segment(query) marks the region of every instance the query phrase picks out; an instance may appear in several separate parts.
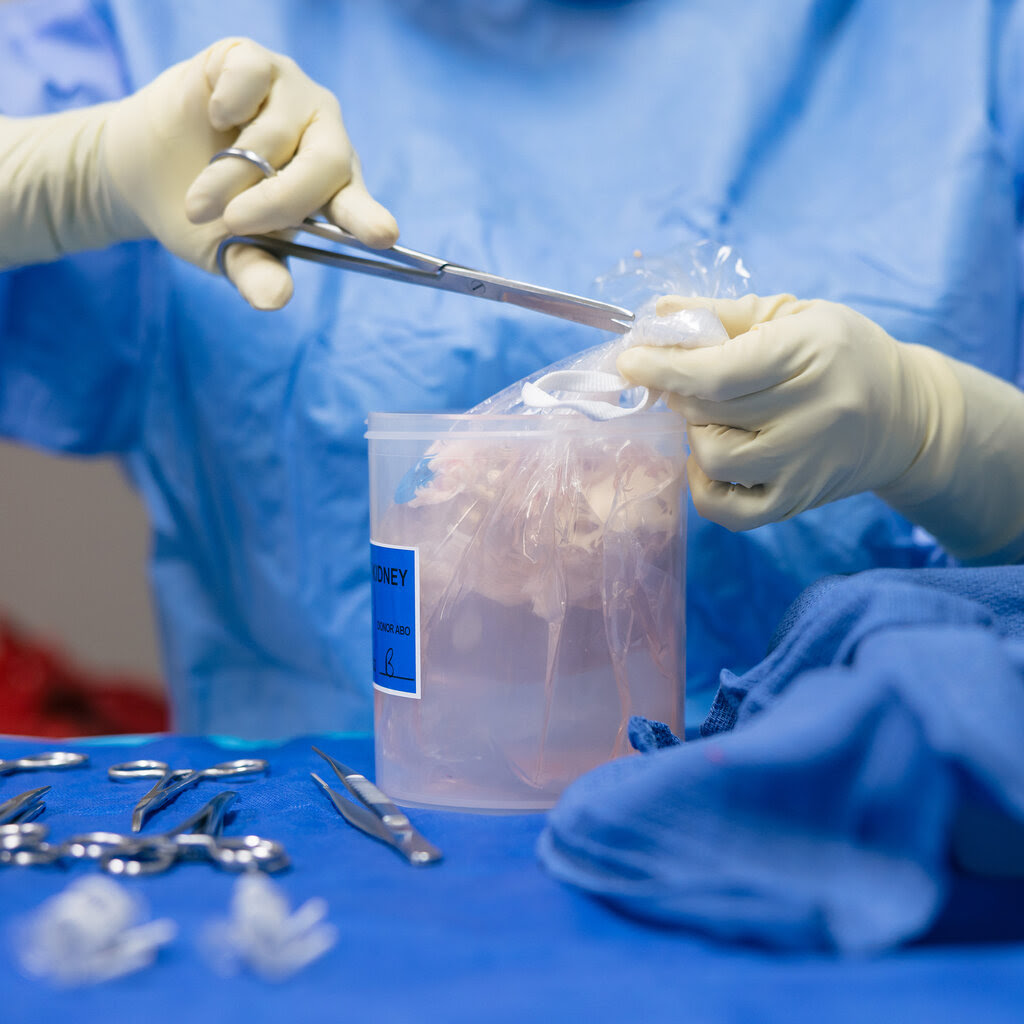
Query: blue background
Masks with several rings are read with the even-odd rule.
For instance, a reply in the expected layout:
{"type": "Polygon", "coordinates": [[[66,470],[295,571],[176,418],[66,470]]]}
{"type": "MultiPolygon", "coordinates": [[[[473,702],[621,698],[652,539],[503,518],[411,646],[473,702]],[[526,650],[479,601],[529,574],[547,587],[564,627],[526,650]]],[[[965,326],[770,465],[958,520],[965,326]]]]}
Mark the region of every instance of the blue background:
{"type": "MultiPolygon", "coordinates": [[[[381,0],[377,2],[148,0],[37,0],[0,5],[0,109],[14,115],[61,109],[121,95],[226,34],[242,33],[289,55],[338,94],[371,189],[396,212],[406,244],[468,265],[584,294],[630,292],[632,252],[675,257],[684,289],[708,290],[715,282],[688,275],[690,247],[702,237],[734,245],[759,292],[787,291],[850,303],[905,341],[927,343],[1012,380],[1020,375],[1020,245],[1024,96],[1021,6],[999,0],[802,0],[568,3],[557,0],[381,0]]],[[[519,310],[316,267],[296,266],[296,298],[280,315],[251,312],[225,283],[143,243],[0,275],[0,432],[50,450],[119,454],[147,504],[153,527],[152,573],[177,728],[268,738],[321,729],[368,729],[371,713],[366,414],[467,408],[522,376],[599,340],[595,332],[519,310]]],[[[868,494],[748,534],[733,535],[691,514],[689,526],[688,639],[690,721],[705,711],[723,667],[740,673],[760,660],[783,610],[805,586],[826,573],[943,563],[942,552],[868,494]]]]}

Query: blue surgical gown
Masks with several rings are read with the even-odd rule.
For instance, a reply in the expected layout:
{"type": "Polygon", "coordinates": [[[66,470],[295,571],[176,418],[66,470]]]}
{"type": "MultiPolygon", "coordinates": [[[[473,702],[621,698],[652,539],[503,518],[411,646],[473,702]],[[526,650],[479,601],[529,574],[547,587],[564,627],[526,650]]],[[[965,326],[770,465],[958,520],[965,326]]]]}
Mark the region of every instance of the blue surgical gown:
{"type": "MultiPolygon", "coordinates": [[[[339,96],[370,187],[397,215],[407,244],[468,265],[584,294],[631,252],[684,253],[701,237],[735,246],[761,292],[787,291],[849,303],[905,341],[928,344],[1011,380],[1020,373],[1020,184],[1024,161],[1024,23],[1021,6],[992,0],[687,0],[502,0],[260,0],[146,0],[23,0],[0,5],[0,111],[36,114],[125,95],[222,36],[241,33],[288,55],[339,96]]],[[[590,330],[511,308],[296,263],[296,298],[278,315],[250,311],[226,282],[174,259],[149,242],[0,274],[0,433],[48,450],[119,455],[148,508],[153,530],[151,571],[177,728],[267,738],[314,730],[366,729],[371,722],[366,416],[368,411],[464,409],[532,371],[601,340],[590,330]]],[[[688,548],[688,683],[692,712],[707,702],[723,666],[739,673],[760,659],[780,614],[802,588],[825,573],[942,563],[942,552],[872,496],[866,494],[737,536],[690,515],[688,548]]]]}

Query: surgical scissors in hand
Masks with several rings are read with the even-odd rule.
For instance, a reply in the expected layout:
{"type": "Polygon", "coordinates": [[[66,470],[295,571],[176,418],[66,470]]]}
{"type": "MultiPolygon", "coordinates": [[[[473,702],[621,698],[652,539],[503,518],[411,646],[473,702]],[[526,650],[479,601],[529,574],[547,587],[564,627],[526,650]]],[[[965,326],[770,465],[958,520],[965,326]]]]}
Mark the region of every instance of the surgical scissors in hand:
{"type": "Polygon", "coordinates": [[[108,768],[108,775],[112,780],[125,781],[141,778],[158,778],[158,782],[143,796],[134,809],[131,827],[133,832],[139,832],[147,818],[176,797],[179,793],[204,779],[217,779],[242,777],[265,773],[268,769],[268,761],[261,759],[238,759],[217,764],[205,769],[171,769],[166,762],[154,760],[137,760],[117,764],[108,768]]]}
{"type": "Polygon", "coordinates": [[[23,757],[8,759],[0,759],[0,775],[17,772],[50,769],[60,769],[80,766],[88,763],[88,756],[84,754],[61,751],[55,751],[28,755],[23,757]]]}
{"type": "MultiPolygon", "coordinates": [[[[629,330],[635,315],[627,309],[584,297],[487,273],[398,245],[380,251],[365,245],[348,232],[326,221],[308,217],[288,232],[275,234],[230,236],[220,244],[217,254],[217,265],[226,277],[225,252],[233,244],[252,245],[282,257],[291,256],[333,267],[385,278],[403,283],[421,285],[519,306],[562,319],[621,334],[629,330]],[[344,249],[355,249],[362,256],[295,242],[292,236],[299,232],[310,234],[344,249]]],[[[252,151],[234,147],[215,153],[210,162],[229,157],[244,159],[260,169],[267,178],[276,173],[273,167],[252,151]]]]}

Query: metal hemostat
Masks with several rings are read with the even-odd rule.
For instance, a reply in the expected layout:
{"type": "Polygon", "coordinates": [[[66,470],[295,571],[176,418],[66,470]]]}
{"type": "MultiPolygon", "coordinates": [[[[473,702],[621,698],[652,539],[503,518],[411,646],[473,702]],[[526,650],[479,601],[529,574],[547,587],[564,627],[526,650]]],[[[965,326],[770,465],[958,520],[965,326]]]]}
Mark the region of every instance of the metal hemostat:
{"type": "MultiPolygon", "coordinates": [[[[162,873],[180,861],[201,860],[230,871],[261,870],[274,873],[288,866],[289,858],[281,843],[254,835],[225,837],[222,833],[227,808],[237,795],[234,791],[223,791],[174,829],[149,836],[98,831],[77,835],[59,843],[48,842],[48,827],[24,818],[0,826],[0,864],[24,866],[53,864],[68,860],[95,860],[104,871],[114,875],[138,876],[162,873]]],[[[27,813],[41,802],[31,795],[41,791],[31,791],[19,797],[27,813]]]]}

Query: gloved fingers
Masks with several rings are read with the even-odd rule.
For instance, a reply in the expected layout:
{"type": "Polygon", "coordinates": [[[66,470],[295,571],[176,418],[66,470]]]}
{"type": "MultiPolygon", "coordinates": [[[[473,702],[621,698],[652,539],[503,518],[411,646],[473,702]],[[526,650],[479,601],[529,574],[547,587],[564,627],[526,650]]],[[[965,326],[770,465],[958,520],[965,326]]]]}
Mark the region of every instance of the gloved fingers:
{"type": "Polygon", "coordinates": [[[348,142],[339,119],[336,123],[317,117],[307,129],[295,157],[273,179],[269,179],[233,200],[225,212],[226,221],[236,231],[268,231],[299,224],[306,215],[327,205],[326,213],[331,220],[355,234],[360,240],[382,249],[397,240],[398,226],[388,211],[370,196],[364,184],[357,156],[348,142]]]}
{"type": "Polygon", "coordinates": [[[398,242],[399,228],[393,215],[381,204],[370,195],[363,179],[361,164],[357,154],[353,154],[351,181],[335,194],[328,204],[325,212],[331,221],[349,231],[365,244],[378,249],[388,248],[398,242]]]}
{"type": "Polygon", "coordinates": [[[326,212],[330,220],[354,234],[359,240],[374,248],[387,248],[397,241],[399,230],[393,214],[371,196],[364,182],[358,157],[348,144],[340,147],[338,130],[335,126],[317,119],[307,128],[295,155],[274,178],[266,179],[249,161],[223,159],[207,167],[195,181],[186,198],[186,208],[191,221],[200,223],[223,215],[233,234],[251,234],[279,230],[300,224],[302,219],[328,203],[326,212]]]}
{"type": "Polygon", "coordinates": [[[275,169],[286,169],[268,180],[251,162],[238,158],[225,158],[208,165],[195,179],[186,197],[187,214],[195,222],[205,222],[224,215],[234,233],[254,233],[289,228],[323,204],[338,187],[349,180],[352,151],[334,100],[326,91],[313,86],[332,110],[318,111],[311,109],[309,96],[289,82],[277,82],[260,114],[240,132],[232,146],[257,153],[275,169]],[[302,149],[317,150],[297,166],[292,168],[302,149]]]}
{"type": "Polygon", "coordinates": [[[287,60],[248,39],[225,40],[210,49],[205,66],[207,82],[211,92],[208,108],[210,123],[216,130],[225,131],[242,126],[255,118],[266,99],[279,72],[279,63],[287,60]]]}
{"type": "Polygon", "coordinates": [[[673,408],[692,426],[716,425],[758,432],[783,415],[792,422],[795,418],[803,420],[808,409],[810,387],[802,377],[798,376],[774,386],[732,399],[714,401],[686,395],[674,395],[673,408]]]}
{"type": "MultiPolygon", "coordinates": [[[[294,226],[298,221],[283,221],[280,215],[269,218],[275,227],[265,227],[268,196],[283,188],[280,184],[267,190],[262,187],[278,177],[267,179],[261,170],[249,161],[235,157],[226,157],[205,165],[186,192],[185,203],[186,214],[192,223],[207,223],[225,215],[235,199],[246,196],[248,205],[264,214],[256,217],[244,204],[236,214],[236,222],[230,229],[236,233],[259,232],[294,226]]],[[[253,124],[240,134],[233,144],[236,148],[248,149],[263,157],[275,169],[287,164],[299,146],[300,130],[296,127],[263,127],[257,132],[253,124]]],[[[319,204],[312,202],[303,212],[302,217],[316,209],[319,204]]],[[[323,175],[331,173],[332,168],[324,168],[323,175]]]]}
{"type": "Polygon", "coordinates": [[[758,325],[720,345],[689,349],[673,347],[635,346],[622,353],[617,360],[617,371],[629,381],[646,387],[716,402],[725,401],[771,388],[797,376],[805,366],[807,357],[796,317],[791,319],[758,325]]]}
{"type": "Polygon", "coordinates": [[[808,301],[797,300],[794,296],[787,294],[760,296],[750,293],[735,299],[717,299],[705,297],[687,297],[675,295],[664,296],[658,299],[655,312],[657,316],[666,316],[684,309],[710,309],[717,315],[731,338],[749,331],[756,325],[801,311],[809,305],[808,301]]]}
{"type": "Polygon", "coordinates": [[[709,425],[697,427],[688,426],[687,434],[692,456],[708,480],[740,485],[747,488],[766,483],[772,476],[772,467],[764,464],[759,446],[757,433],[719,425],[709,425]]]}
{"type": "Polygon", "coordinates": [[[722,483],[737,483],[746,488],[777,481],[786,469],[791,470],[802,460],[801,452],[788,450],[788,445],[778,446],[772,432],[761,433],[749,430],[738,430],[734,427],[709,426],[705,427],[689,427],[687,431],[692,455],[703,474],[722,483]]]}
{"type": "Polygon", "coordinates": [[[269,252],[250,245],[235,244],[227,247],[224,258],[225,269],[228,278],[253,308],[260,310],[274,310],[282,308],[291,298],[293,291],[292,277],[283,261],[269,252]]]}
{"type": "Polygon", "coordinates": [[[734,532],[749,530],[770,520],[762,519],[760,514],[765,488],[763,484],[748,488],[731,483],[711,480],[692,456],[687,462],[687,474],[690,492],[694,506],[701,516],[734,532]]]}
{"type": "Polygon", "coordinates": [[[236,158],[224,158],[207,165],[192,182],[185,196],[185,213],[192,224],[206,224],[221,217],[230,199],[261,182],[265,178],[260,169],[248,161],[236,158]]]}
{"type": "Polygon", "coordinates": [[[734,532],[744,531],[786,518],[793,513],[786,508],[783,489],[776,484],[758,484],[748,487],[735,483],[714,480],[706,475],[695,458],[687,460],[687,475],[694,507],[701,516],[734,532]]]}
{"type": "MultiPolygon", "coordinates": [[[[214,45],[207,53],[203,71],[210,96],[207,105],[207,116],[213,130],[226,133],[257,119],[268,100],[283,65],[286,70],[294,64],[247,39],[228,39],[214,45]]],[[[192,223],[207,223],[220,217],[231,198],[259,182],[264,177],[259,168],[242,159],[222,159],[203,168],[190,186],[185,199],[186,215],[192,223]]],[[[243,144],[239,135],[231,144],[253,150],[276,166],[292,154],[302,126],[278,130],[271,147],[266,136],[251,139],[251,144],[243,144]]]]}
{"type": "Polygon", "coordinates": [[[344,127],[338,102],[330,92],[317,85],[296,70],[294,76],[283,76],[276,80],[257,116],[241,129],[234,145],[257,153],[278,170],[282,169],[303,146],[319,147],[319,157],[330,164],[332,173],[348,179],[352,148],[344,127]],[[319,123],[320,131],[310,136],[310,128],[319,123]]]}

